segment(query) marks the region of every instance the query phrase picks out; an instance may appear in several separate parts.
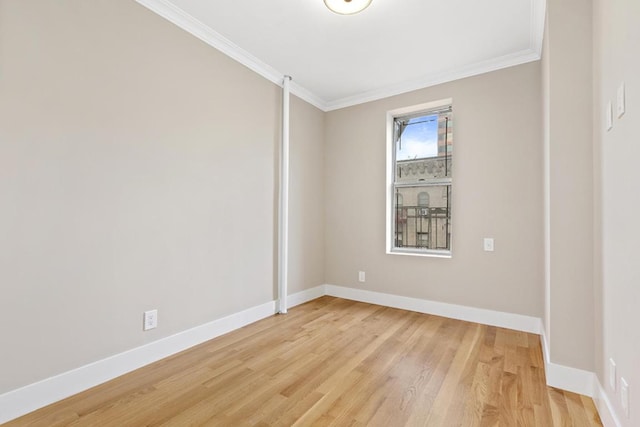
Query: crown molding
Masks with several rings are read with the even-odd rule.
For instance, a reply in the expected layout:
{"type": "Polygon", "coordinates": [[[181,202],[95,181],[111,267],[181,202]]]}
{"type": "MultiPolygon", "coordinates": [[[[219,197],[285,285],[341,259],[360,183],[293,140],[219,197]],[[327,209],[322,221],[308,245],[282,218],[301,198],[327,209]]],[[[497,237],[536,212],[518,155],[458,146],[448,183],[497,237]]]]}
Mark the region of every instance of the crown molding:
{"type": "MultiPolygon", "coordinates": [[[[275,84],[282,86],[285,73],[283,73],[260,60],[225,37],[205,24],[167,0],[136,0],[136,2],[184,30],[260,75],[275,84]]],[[[292,82],[290,89],[291,93],[322,110],[326,112],[326,106],[324,101],[303,87],[292,82]]]]}
{"type": "MultiPolygon", "coordinates": [[[[321,110],[326,112],[377,100],[444,83],[538,60],[541,56],[546,6],[546,0],[532,0],[532,11],[530,45],[528,49],[437,74],[426,76],[422,78],[365,92],[331,101],[327,101],[295,82],[295,75],[290,87],[291,93],[321,110]]],[[[167,0],[135,0],[140,4],[255,72],[277,85],[282,86],[284,73],[263,62],[222,35],[167,0]]]]}
{"type": "Polygon", "coordinates": [[[332,101],[327,103],[326,111],[331,111],[381,99],[457,80],[482,74],[489,72],[538,60],[539,60],[541,55],[530,49],[527,49],[522,51],[451,70],[438,74],[430,75],[423,78],[385,87],[332,101]]]}
{"type": "Polygon", "coordinates": [[[323,112],[327,112],[327,103],[322,99],[314,94],[310,91],[296,83],[292,78],[290,85],[290,92],[294,95],[323,111],[323,112]]]}
{"type": "Polygon", "coordinates": [[[281,85],[284,74],[269,66],[235,44],[231,41],[167,0],[135,0],[140,4],[206,43],[261,75],[271,82],[281,85]]]}

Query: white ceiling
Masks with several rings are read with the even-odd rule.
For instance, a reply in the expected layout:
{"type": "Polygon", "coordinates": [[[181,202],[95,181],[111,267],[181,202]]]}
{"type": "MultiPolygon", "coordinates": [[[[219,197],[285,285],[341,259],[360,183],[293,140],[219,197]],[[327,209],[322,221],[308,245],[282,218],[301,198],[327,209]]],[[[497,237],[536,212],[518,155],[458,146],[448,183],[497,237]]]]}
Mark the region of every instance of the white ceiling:
{"type": "Polygon", "coordinates": [[[370,6],[360,14],[345,16],[330,12],[321,0],[136,0],[145,6],[269,79],[280,84],[284,75],[293,76],[292,92],[325,111],[339,108],[539,59],[542,43],[545,0],[373,0],[370,6]]]}

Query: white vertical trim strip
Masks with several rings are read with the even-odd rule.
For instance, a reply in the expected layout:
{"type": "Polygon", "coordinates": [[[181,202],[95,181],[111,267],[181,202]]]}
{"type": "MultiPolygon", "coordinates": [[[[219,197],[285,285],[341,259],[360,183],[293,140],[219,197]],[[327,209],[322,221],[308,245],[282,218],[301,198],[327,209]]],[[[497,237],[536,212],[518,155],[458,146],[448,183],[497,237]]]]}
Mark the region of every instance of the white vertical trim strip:
{"type": "Polygon", "coordinates": [[[282,116],[282,137],[280,153],[280,190],[279,197],[280,201],[279,206],[279,249],[278,253],[279,259],[278,284],[278,310],[282,315],[287,313],[288,271],[288,235],[289,221],[288,217],[289,199],[289,124],[290,102],[290,88],[291,76],[284,76],[283,85],[282,116]]]}

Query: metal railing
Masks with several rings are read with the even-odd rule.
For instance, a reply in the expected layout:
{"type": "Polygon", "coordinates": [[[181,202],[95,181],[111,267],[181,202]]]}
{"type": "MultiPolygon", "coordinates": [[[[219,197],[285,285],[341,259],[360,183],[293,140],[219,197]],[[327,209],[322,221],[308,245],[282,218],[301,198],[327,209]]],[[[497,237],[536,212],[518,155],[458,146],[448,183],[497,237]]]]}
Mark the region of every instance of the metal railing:
{"type": "Polygon", "coordinates": [[[394,235],[395,247],[430,249],[450,249],[450,232],[451,224],[450,209],[443,207],[407,206],[397,206],[395,209],[395,224],[394,235]]]}

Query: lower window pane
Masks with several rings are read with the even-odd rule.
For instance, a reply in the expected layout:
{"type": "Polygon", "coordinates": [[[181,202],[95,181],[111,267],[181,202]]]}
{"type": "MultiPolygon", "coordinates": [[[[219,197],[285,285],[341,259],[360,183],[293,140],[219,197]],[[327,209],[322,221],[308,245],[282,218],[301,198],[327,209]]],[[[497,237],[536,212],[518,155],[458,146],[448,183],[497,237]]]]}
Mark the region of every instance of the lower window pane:
{"type": "Polygon", "coordinates": [[[451,189],[450,185],[426,186],[396,187],[394,203],[394,247],[424,250],[450,250],[451,233],[451,211],[450,207],[451,189]]]}

